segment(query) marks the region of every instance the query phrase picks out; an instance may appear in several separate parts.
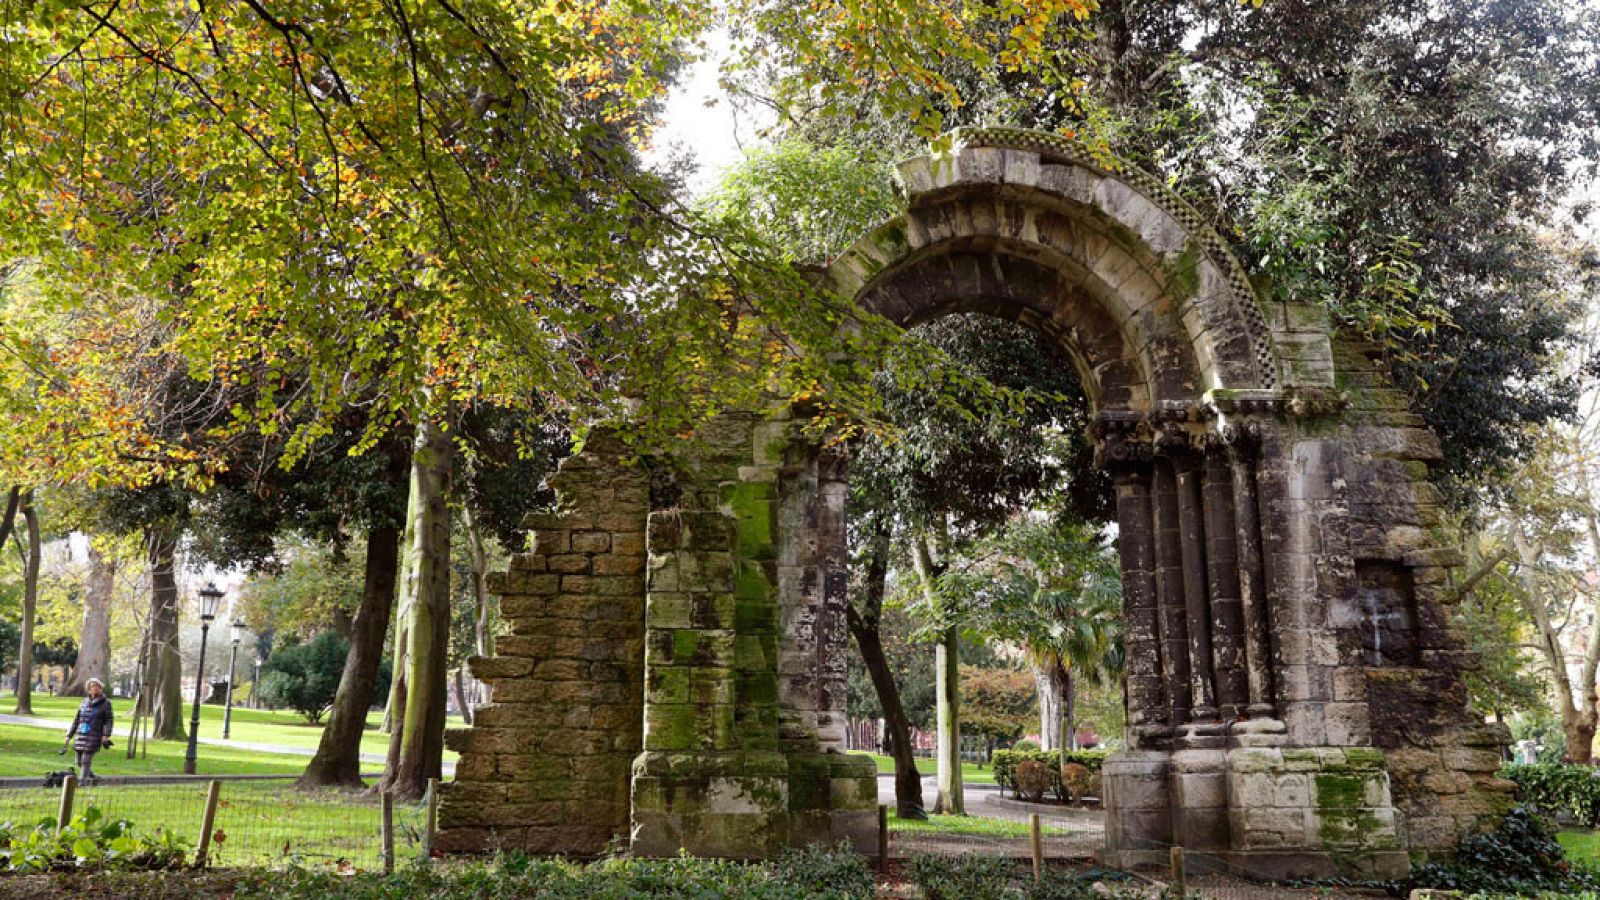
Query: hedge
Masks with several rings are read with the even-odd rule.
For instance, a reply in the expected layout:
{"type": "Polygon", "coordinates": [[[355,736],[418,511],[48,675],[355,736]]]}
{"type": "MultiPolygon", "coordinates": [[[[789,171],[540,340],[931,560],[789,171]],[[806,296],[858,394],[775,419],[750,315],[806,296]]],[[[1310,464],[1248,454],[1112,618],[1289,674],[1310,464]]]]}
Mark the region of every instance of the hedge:
{"type": "Polygon", "coordinates": [[[1060,781],[1060,768],[1063,763],[1076,763],[1084,766],[1093,773],[1099,773],[1108,754],[1101,750],[1053,751],[1012,749],[996,751],[992,756],[993,777],[1000,788],[1016,793],[1016,787],[1013,775],[1016,765],[1027,760],[1034,760],[1045,763],[1051,772],[1051,784],[1050,789],[1056,798],[1064,802],[1068,799],[1060,781]]]}
{"type": "Polygon", "coordinates": [[[1587,827],[1600,826],[1600,770],[1590,766],[1561,763],[1538,763],[1534,764],[1514,764],[1503,767],[1498,774],[1516,783],[1520,800],[1548,814],[1566,813],[1587,827]]]}

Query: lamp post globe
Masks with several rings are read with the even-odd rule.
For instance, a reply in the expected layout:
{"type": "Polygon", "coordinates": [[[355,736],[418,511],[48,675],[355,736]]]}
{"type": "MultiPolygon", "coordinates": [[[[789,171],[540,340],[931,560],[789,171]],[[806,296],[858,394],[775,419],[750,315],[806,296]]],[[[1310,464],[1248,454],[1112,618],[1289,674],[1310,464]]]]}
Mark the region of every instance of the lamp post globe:
{"type": "Polygon", "coordinates": [[[234,688],[237,658],[244,623],[235,618],[230,625],[231,650],[227,684],[227,691],[225,703],[225,712],[222,737],[225,740],[230,739],[232,699],[234,688]]]}
{"type": "Polygon", "coordinates": [[[197,670],[195,691],[192,708],[192,714],[184,765],[184,774],[196,775],[197,741],[200,713],[201,691],[203,686],[205,653],[210,623],[214,620],[223,594],[211,581],[198,592],[201,603],[200,612],[202,635],[197,670]]]}

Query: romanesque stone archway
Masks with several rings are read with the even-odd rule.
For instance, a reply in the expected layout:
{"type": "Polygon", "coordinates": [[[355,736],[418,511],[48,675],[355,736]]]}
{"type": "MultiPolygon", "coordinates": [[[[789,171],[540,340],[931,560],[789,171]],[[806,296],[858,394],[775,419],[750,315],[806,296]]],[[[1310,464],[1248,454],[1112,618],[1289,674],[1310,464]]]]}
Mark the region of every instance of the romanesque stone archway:
{"type": "MultiPolygon", "coordinates": [[[[1458,674],[1464,658],[1444,629],[1452,559],[1430,539],[1439,499],[1426,477],[1439,445],[1388,384],[1371,347],[1337,338],[1322,308],[1261,301],[1228,249],[1194,212],[1148,177],[1041,133],[991,129],[955,132],[952,152],[902,165],[909,212],[853,245],[823,276],[836,291],[904,326],[961,310],[1010,317],[1055,339],[1072,357],[1094,406],[1097,458],[1116,480],[1128,656],[1129,747],[1106,764],[1109,855],[1122,864],[1175,844],[1224,855],[1267,875],[1396,874],[1412,850],[1444,850],[1503,803],[1496,732],[1471,718],[1458,674]]],[[[675,497],[654,511],[644,481],[604,435],[560,467],[557,512],[534,519],[535,545],[495,584],[513,634],[473,670],[493,685],[493,704],[450,740],[463,754],[442,811],[445,847],[593,853],[621,834],[640,852],[757,856],[806,840],[869,839],[876,792],[871,765],[843,753],[844,461],[803,441],[782,415],[725,416],[692,458],[679,460],[675,497]]]]}

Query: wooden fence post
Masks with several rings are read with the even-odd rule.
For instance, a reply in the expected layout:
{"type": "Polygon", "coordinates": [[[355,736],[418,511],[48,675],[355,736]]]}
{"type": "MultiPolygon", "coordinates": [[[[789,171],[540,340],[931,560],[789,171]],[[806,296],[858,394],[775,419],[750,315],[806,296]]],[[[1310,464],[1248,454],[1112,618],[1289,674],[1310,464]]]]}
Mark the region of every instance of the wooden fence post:
{"type": "Polygon", "coordinates": [[[384,871],[386,875],[393,873],[394,865],[393,796],[389,791],[385,791],[380,794],[381,814],[381,835],[384,871]]]}
{"type": "Polygon", "coordinates": [[[888,869],[889,847],[888,813],[887,805],[879,804],[878,809],[878,870],[880,875],[887,874],[888,869]]]}
{"type": "Polygon", "coordinates": [[[424,853],[425,859],[429,860],[433,858],[437,821],[439,778],[428,778],[428,784],[426,802],[426,825],[424,845],[424,853]]]}
{"type": "Polygon", "coordinates": [[[1186,865],[1184,849],[1180,846],[1172,846],[1170,850],[1171,884],[1171,889],[1178,897],[1186,896],[1186,865]]]}
{"type": "Polygon", "coordinates": [[[1042,880],[1043,872],[1042,838],[1040,817],[1038,813],[1031,813],[1029,818],[1031,850],[1034,876],[1036,881],[1042,880]]]}
{"type": "Polygon", "coordinates": [[[196,868],[203,868],[207,865],[209,846],[215,822],[215,816],[220,792],[221,782],[216,779],[209,782],[203,815],[201,832],[194,864],[196,868]]]}
{"type": "Polygon", "coordinates": [[[58,832],[65,829],[71,820],[77,779],[75,775],[67,774],[62,781],[62,790],[57,818],[57,828],[58,832]]]}

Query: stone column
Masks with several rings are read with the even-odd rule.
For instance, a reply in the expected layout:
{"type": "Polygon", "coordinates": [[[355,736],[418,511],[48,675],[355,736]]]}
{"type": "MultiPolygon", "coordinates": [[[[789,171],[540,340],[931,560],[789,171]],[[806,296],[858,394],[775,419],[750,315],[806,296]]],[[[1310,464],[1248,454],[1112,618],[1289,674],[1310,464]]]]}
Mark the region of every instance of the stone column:
{"type": "Polygon", "coordinates": [[[1158,603],[1155,579],[1155,540],[1151,504],[1151,466],[1147,462],[1119,465],[1113,469],[1117,502],[1119,556],[1122,574],[1128,725],[1132,747],[1143,748],[1171,733],[1166,721],[1170,703],[1163,682],[1158,603]]]}
{"type": "Polygon", "coordinates": [[[1213,675],[1210,624],[1210,609],[1205,548],[1206,543],[1202,489],[1203,475],[1202,459],[1197,455],[1184,452],[1175,461],[1185,618],[1187,627],[1192,710],[1191,717],[1196,720],[1214,720],[1217,715],[1215,684],[1213,675]]]}
{"type": "Polygon", "coordinates": [[[1239,585],[1245,636],[1244,645],[1248,695],[1247,714],[1252,718],[1272,718],[1276,715],[1270,649],[1271,622],[1266,597],[1256,477],[1256,438],[1250,429],[1235,425],[1227,429],[1228,452],[1237,534],[1239,585]]]}
{"type": "Polygon", "coordinates": [[[1170,725],[1178,726],[1187,722],[1190,716],[1192,692],[1190,673],[1181,532],[1179,522],[1179,494],[1176,474],[1171,459],[1157,458],[1153,467],[1154,570],[1158,609],[1157,630],[1170,725]]]}
{"type": "Polygon", "coordinates": [[[1244,716],[1249,702],[1245,658],[1245,629],[1240,591],[1240,579],[1233,491],[1226,453],[1217,441],[1208,444],[1205,457],[1204,498],[1207,574],[1211,600],[1212,647],[1219,711],[1223,717],[1231,720],[1244,716]]]}

